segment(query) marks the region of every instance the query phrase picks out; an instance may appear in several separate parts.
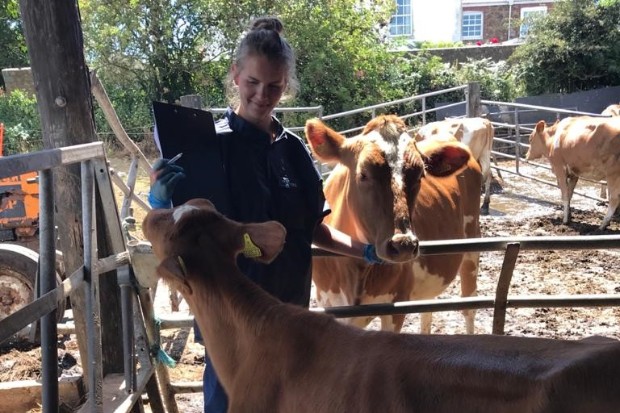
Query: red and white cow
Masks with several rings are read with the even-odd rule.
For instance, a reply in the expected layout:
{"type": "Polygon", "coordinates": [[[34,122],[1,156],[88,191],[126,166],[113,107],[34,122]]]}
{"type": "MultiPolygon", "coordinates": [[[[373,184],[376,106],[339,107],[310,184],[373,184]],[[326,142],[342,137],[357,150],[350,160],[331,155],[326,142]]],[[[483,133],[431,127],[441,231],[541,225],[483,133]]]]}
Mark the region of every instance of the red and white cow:
{"type": "Polygon", "coordinates": [[[613,104],[608,106],[605,110],[603,110],[601,114],[607,116],[620,116],[620,104],[613,104]]]}
{"type": "Polygon", "coordinates": [[[481,214],[489,214],[489,208],[492,178],[491,167],[491,155],[494,135],[494,129],[491,122],[488,119],[476,117],[478,118],[468,118],[448,119],[441,121],[432,122],[421,127],[416,132],[415,137],[416,141],[433,138],[436,139],[456,139],[469,147],[475,159],[480,163],[485,190],[485,194],[481,209],[481,214]]]}
{"type": "MultiPolygon", "coordinates": [[[[395,115],[377,117],[367,124],[362,134],[348,139],[326,126],[317,118],[306,123],[305,133],[316,158],[326,163],[337,163],[324,185],[325,196],[332,211],[325,219],[326,223],[362,241],[376,245],[378,256],[387,262],[382,265],[370,265],[360,259],[345,257],[315,257],[313,261],[313,278],[316,288],[317,301],[323,306],[370,304],[436,298],[460,273],[462,296],[475,296],[480,253],[418,256],[418,249],[399,248],[401,243],[416,243],[420,240],[479,238],[479,206],[481,177],[480,168],[467,147],[457,141],[445,142],[433,140],[417,142],[408,134],[404,122],[395,115]]],[[[405,315],[381,316],[382,330],[400,331],[405,315]]],[[[431,313],[422,313],[421,332],[430,333],[431,313]]],[[[373,317],[359,317],[343,321],[363,328],[373,317]]],[[[466,331],[472,333],[474,329],[474,312],[469,310],[466,314],[466,331]]]]}
{"type": "Polygon", "coordinates": [[[610,222],[616,209],[620,204],[620,117],[606,118],[583,116],[565,118],[548,128],[544,121],[539,121],[530,136],[530,147],[525,157],[530,161],[544,156],[548,158],[560,188],[564,207],[563,221],[565,225],[570,221],[570,203],[577,180],[581,177],[597,180],[606,180],[608,188],[608,210],[599,229],[605,229],[610,222]]]}
{"type": "Polygon", "coordinates": [[[285,228],[277,222],[240,224],[220,215],[208,200],[192,200],[173,209],[153,209],[144,219],[143,230],[160,262],[157,274],[180,291],[188,303],[205,338],[205,346],[229,401],[228,413],[262,412],[285,413],[377,413],[554,413],[616,413],[620,411],[620,344],[617,340],[594,337],[580,341],[566,341],[535,338],[483,335],[417,335],[361,330],[344,325],[327,315],[314,313],[300,307],[283,303],[267,293],[242,274],[236,264],[237,254],[242,253],[264,262],[275,259],[285,240],[285,228]]]}

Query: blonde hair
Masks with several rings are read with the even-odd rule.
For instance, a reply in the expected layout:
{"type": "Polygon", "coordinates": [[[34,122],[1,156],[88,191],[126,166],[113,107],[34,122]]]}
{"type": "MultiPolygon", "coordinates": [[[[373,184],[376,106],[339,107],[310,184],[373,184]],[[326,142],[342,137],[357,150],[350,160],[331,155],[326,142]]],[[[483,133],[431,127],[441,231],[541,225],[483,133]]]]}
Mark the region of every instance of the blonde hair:
{"type": "MultiPolygon", "coordinates": [[[[240,68],[242,68],[248,56],[264,56],[270,61],[274,63],[283,65],[287,70],[287,87],[284,93],[286,98],[292,98],[298,90],[299,85],[296,73],[296,59],[295,54],[291,46],[282,35],[283,29],[283,23],[276,17],[261,17],[252,21],[247,32],[243,36],[235,52],[233,64],[240,68]]],[[[226,79],[227,95],[230,102],[233,106],[237,105],[239,100],[238,93],[235,87],[233,79],[234,74],[230,70],[226,79]]]]}

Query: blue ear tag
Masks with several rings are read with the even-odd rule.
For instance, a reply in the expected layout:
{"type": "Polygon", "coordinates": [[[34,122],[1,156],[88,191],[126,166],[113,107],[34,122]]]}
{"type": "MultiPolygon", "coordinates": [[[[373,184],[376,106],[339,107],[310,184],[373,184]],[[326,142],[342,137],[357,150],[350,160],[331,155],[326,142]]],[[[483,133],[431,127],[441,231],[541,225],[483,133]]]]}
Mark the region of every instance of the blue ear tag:
{"type": "Polygon", "coordinates": [[[244,240],[244,248],[242,252],[245,257],[250,258],[254,258],[262,256],[262,253],[260,249],[255,245],[251,239],[249,234],[245,233],[243,236],[244,240]]]}

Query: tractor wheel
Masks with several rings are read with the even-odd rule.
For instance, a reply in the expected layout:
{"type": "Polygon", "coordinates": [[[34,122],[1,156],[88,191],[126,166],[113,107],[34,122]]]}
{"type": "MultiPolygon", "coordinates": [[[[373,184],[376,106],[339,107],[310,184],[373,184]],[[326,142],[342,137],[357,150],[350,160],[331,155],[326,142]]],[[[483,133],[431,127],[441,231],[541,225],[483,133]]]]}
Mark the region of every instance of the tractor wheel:
{"type": "MultiPolygon", "coordinates": [[[[19,245],[11,244],[0,244],[0,320],[15,312],[33,301],[35,296],[35,283],[38,265],[38,253],[28,248],[19,245]]],[[[58,303],[57,314],[57,320],[61,321],[64,315],[66,299],[58,303]]],[[[27,326],[15,335],[19,338],[24,338],[28,336],[29,327],[27,326]]],[[[56,272],[57,285],[62,282],[60,275],[56,272]]]]}

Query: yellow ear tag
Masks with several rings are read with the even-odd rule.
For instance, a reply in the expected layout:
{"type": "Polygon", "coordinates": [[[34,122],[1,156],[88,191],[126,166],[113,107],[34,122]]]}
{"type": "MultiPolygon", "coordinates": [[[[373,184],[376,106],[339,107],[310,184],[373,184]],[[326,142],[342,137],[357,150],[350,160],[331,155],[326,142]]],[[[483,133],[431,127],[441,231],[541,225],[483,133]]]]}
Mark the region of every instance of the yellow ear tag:
{"type": "Polygon", "coordinates": [[[244,248],[242,252],[247,258],[254,258],[262,256],[262,252],[261,251],[252,241],[249,234],[245,233],[243,237],[244,239],[244,248]]]}

